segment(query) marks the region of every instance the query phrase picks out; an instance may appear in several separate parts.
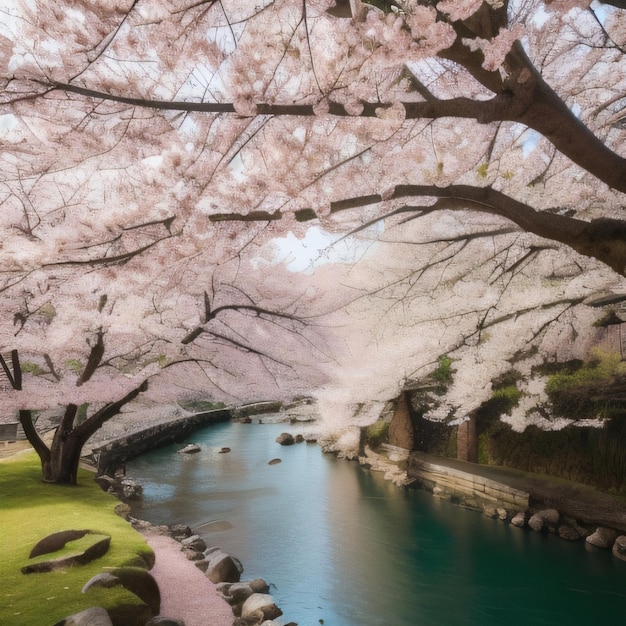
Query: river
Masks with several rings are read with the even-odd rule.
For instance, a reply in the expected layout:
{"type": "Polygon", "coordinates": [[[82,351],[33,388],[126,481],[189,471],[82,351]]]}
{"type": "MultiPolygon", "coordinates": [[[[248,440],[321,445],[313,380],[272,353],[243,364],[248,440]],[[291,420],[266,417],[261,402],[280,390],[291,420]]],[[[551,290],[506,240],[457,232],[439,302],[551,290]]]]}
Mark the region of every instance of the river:
{"type": "Polygon", "coordinates": [[[518,528],[444,502],[423,491],[395,487],[379,474],[362,469],[358,464],[323,454],[317,445],[305,443],[282,447],[274,441],[282,431],[296,433],[301,426],[288,424],[244,424],[227,422],[203,428],[189,439],[203,447],[199,454],[177,454],[182,444],[160,448],[127,463],[127,472],[144,486],[143,500],[133,506],[133,515],[156,524],[187,524],[211,546],[218,546],[239,559],[244,566],[243,580],[261,577],[271,584],[271,594],[284,613],[284,622],[295,621],[301,626],[506,626],[622,624],[626,605],[626,564],[604,551],[518,528]],[[281,463],[267,464],[278,457],[281,463]]]}

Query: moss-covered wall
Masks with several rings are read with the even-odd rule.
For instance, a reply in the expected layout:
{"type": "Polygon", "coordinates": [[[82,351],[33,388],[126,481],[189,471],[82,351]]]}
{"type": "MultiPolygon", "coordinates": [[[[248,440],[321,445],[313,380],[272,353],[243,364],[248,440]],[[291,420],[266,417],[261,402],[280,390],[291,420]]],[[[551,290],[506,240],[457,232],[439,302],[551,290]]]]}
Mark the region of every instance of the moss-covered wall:
{"type": "MultiPolygon", "coordinates": [[[[477,419],[479,448],[478,463],[489,465],[500,465],[541,474],[548,474],[592,485],[604,489],[626,494],[626,419],[608,420],[604,428],[570,426],[559,431],[546,431],[532,425],[520,433],[513,431],[510,426],[497,419],[482,419],[477,419]]],[[[419,414],[413,414],[415,432],[415,450],[431,454],[455,458],[457,454],[457,427],[425,420],[419,414]]]]}
{"type": "Polygon", "coordinates": [[[612,420],[602,429],[572,426],[556,431],[545,431],[536,427],[529,427],[522,433],[516,433],[508,426],[501,422],[494,423],[479,435],[479,462],[490,464],[507,466],[536,473],[549,474],[617,491],[623,491],[626,480],[626,423],[622,420],[612,420]]]}

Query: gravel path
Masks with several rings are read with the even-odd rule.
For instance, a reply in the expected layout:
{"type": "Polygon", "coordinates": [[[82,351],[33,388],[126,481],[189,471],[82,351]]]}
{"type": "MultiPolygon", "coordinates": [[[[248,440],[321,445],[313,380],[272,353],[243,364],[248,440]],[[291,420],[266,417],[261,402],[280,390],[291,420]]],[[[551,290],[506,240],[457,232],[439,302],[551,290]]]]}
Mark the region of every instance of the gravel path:
{"type": "Polygon", "coordinates": [[[216,587],[181,551],[180,543],[168,536],[148,532],[143,534],[156,556],[155,565],[151,571],[159,586],[161,594],[161,615],[174,619],[183,619],[185,626],[231,626],[234,619],[231,607],[216,591],[216,587]]]}

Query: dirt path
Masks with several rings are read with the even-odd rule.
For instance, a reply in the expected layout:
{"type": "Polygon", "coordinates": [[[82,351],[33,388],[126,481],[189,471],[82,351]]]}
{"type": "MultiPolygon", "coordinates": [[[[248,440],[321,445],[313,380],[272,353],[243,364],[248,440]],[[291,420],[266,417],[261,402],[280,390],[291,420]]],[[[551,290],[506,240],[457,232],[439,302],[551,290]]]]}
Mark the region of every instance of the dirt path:
{"type": "Polygon", "coordinates": [[[181,552],[179,543],[170,537],[147,532],[144,536],[156,555],[155,565],[151,571],[159,586],[161,593],[161,615],[174,619],[182,619],[186,626],[231,626],[234,619],[231,608],[225,600],[217,593],[215,585],[181,552]]]}

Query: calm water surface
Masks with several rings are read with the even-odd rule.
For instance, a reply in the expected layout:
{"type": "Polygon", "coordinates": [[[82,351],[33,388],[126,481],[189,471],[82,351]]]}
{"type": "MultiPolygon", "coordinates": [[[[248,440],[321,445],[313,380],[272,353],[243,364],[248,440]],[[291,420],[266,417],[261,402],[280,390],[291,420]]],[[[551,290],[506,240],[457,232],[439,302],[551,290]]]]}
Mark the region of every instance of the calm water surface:
{"type": "Polygon", "coordinates": [[[185,523],[204,538],[209,546],[218,546],[240,559],[244,566],[243,579],[264,578],[272,587],[271,592],[288,620],[305,626],[345,626],[497,626],[623,624],[626,605],[626,563],[614,559],[609,553],[520,529],[443,502],[422,491],[400,489],[383,480],[382,475],[362,470],[358,464],[322,454],[319,446],[304,443],[286,447],[274,442],[280,431],[298,432],[298,425],[224,423],[207,427],[189,439],[202,445],[202,452],[188,456],[175,453],[182,445],[160,448],[128,463],[127,473],[143,482],[144,498],[132,514],[158,524],[185,523]],[[267,465],[273,458],[281,458],[281,464],[267,465]],[[222,446],[231,448],[231,453],[219,454],[222,446]]]}

